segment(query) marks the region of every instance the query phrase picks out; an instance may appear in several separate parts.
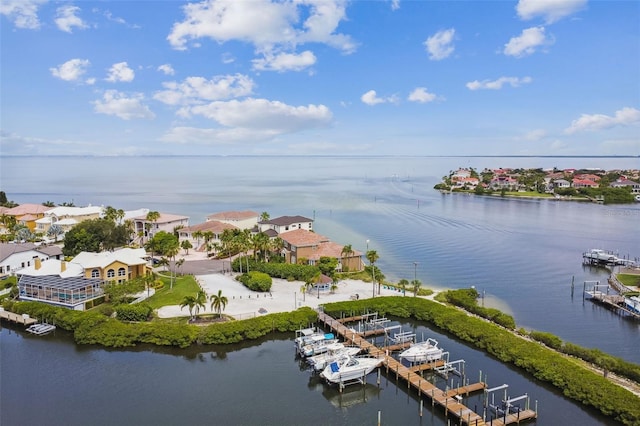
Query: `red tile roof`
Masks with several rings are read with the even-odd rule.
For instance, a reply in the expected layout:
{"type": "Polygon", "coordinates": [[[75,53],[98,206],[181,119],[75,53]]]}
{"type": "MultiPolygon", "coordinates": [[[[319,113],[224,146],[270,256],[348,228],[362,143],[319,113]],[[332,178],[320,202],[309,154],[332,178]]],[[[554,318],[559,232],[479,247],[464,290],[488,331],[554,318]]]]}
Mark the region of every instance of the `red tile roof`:
{"type": "Polygon", "coordinates": [[[284,233],[279,235],[281,239],[288,243],[297,247],[306,247],[310,246],[319,245],[320,243],[329,241],[328,238],[313,232],[307,230],[299,229],[284,233]]]}
{"type": "Polygon", "coordinates": [[[186,232],[193,233],[198,231],[203,232],[210,231],[216,234],[220,234],[226,229],[238,229],[236,226],[218,221],[213,220],[180,229],[179,233],[186,232]]]}
{"type": "Polygon", "coordinates": [[[23,204],[12,208],[5,212],[5,214],[15,216],[21,216],[27,214],[35,214],[33,215],[43,214],[47,211],[51,209],[51,207],[47,207],[40,204],[23,204]]]}

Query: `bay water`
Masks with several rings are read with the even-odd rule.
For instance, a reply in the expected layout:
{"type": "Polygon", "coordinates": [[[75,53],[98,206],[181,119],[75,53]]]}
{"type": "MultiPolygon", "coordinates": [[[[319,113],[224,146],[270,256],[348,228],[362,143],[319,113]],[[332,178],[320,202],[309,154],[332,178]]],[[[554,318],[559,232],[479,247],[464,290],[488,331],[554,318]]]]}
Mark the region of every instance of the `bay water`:
{"type": "MultiPolygon", "coordinates": [[[[230,210],[267,211],[271,216],[300,215],[314,219],[316,232],[361,251],[376,250],[380,256],[377,264],[390,280],[419,278],[427,288],[476,287],[484,296],[481,302],[513,315],[519,327],[549,332],[575,344],[597,348],[635,363],[640,363],[640,324],[582,299],[582,287],[587,280],[605,283],[610,271],[582,265],[582,253],[594,247],[617,251],[621,256],[640,257],[640,206],[533,200],[517,200],[456,194],[441,194],[432,187],[457,167],[491,168],[510,167],[640,169],[638,158],[470,157],[1,157],[0,190],[17,203],[72,202],[76,205],[108,205],[126,210],[142,208],[189,216],[191,225],[204,221],[208,214],[230,210]]],[[[389,381],[386,386],[365,387],[362,395],[348,394],[357,404],[336,407],[325,384],[315,383],[294,358],[289,336],[277,336],[228,348],[192,348],[187,350],[148,348],[118,351],[76,346],[64,332],[42,339],[24,335],[18,328],[4,328],[0,333],[2,345],[1,424],[181,424],[190,423],[239,424],[374,424],[381,410],[384,424],[446,424],[443,414],[436,411],[419,418],[417,397],[389,381]]],[[[491,387],[511,382],[512,396],[526,392],[541,402],[539,424],[605,424],[609,421],[564,399],[561,395],[449,337],[437,335],[455,357],[465,359],[471,376],[485,370],[491,387]]],[[[438,330],[424,330],[430,338],[438,330]]]]}

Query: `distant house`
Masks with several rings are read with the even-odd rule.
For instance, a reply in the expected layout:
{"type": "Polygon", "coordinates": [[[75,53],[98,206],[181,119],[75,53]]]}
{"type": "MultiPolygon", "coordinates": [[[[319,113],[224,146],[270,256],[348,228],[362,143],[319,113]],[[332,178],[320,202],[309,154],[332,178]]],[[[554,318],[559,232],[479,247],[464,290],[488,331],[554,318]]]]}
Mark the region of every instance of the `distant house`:
{"type": "Polygon", "coordinates": [[[464,188],[471,189],[471,190],[475,189],[480,182],[479,179],[471,177],[465,177],[467,178],[462,178],[456,179],[453,183],[455,188],[464,188]]]}
{"type": "Polygon", "coordinates": [[[518,183],[516,179],[510,176],[501,175],[497,176],[494,176],[489,184],[491,188],[496,189],[514,189],[518,187],[518,183]]]}
{"type": "Polygon", "coordinates": [[[302,216],[283,216],[276,218],[258,222],[258,230],[261,232],[265,232],[271,230],[280,236],[285,233],[296,230],[300,230],[313,231],[313,220],[302,216]]]}
{"type": "Polygon", "coordinates": [[[154,235],[161,231],[172,233],[177,229],[189,226],[189,217],[185,216],[164,213],[160,213],[159,218],[155,221],[147,220],[147,215],[145,214],[131,219],[133,223],[135,232],[140,238],[140,242],[143,243],[153,238],[154,235]]]}
{"type": "Polygon", "coordinates": [[[70,261],[75,264],[81,265],[84,278],[96,278],[106,282],[111,282],[115,281],[119,283],[145,276],[147,271],[146,251],[142,249],[123,248],[112,252],[108,251],[99,253],[85,252],[81,252],[70,261]]]}
{"type": "Polygon", "coordinates": [[[28,227],[30,231],[35,232],[36,228],[36,221],[44,216],[46,211],[51,208],[38,204],[21,204],[21,205],[11,208],[4,213],[5,215],[14,216],[18,224],[22,224],[28,227]]]}
{"type": "Polygon", "coordinates": [[[19,244],[9,243],[0,243],[0,276],[10,275],[21,269],[33,266],[36,260],[44,261],[50,259],[60,259],[63,257],[61,248],[57,246],[37,246],[32,243],[23,243],[19,244]]]}
{"type": "Polygon", "coordinates": [[[258,224],[259,214],[253,211],[229,211],[227,212],[221,212],[210,215],[206,217],[207,222],[212,221],[216,221],[234,226],[239,229],[252,229],[258,224]]]}
{"type": "Polygon", "coordinates": [[[571,187],[571,183],[568,181],[564,179],[557,179],[553,181],[553,187],[556,188],[569,188],[571,187]]]}
{"type": "Polygon", "coordinates": [[[599,185],[595,182],[591,180],[574,178],[572,181],[572,186],[575,188],[597,188],[599,185]]]}
{"type": "Polygon", "coordinates": [[[77,310],[84,310],[93,306],[93,301],[103,296],[103,280],[96,278],[86,278],[82,266],[76,263],[53,259],[42,261],[36,258],[34,264],[18,272],[18,278],[19,300],[36,301],[77,310]]]}
{"type": "Polygon", "coordinates": [[[330,241],[327,237],[302,229],[298,229],[286,232],[280,235],[284,243],[285,258],[288,263],[299,263],[301,259],[306,259],[306,263],[310,265],[316,265],[321,257],[327,257],[339,259],[338,271],[346,267],[352,271],[362,270],[364,267],[362,260],[362,253],[354,250],[352,253],[343,253],[344,246],[338,244],[330,241]]]}
{"type": "Polygon", "coordinates": [[[61,206],[46,210],[43,217],[36,220],[36,231],[41,233],[46,234],[50,227],[55,224],[61,227],[64,233],[82,221],[101,218],[104,208],[100,206],[75,207],[61,206]]]}
{"type": "Polygon", "coordinates": [[[640,194],[640,183],[627,179],[622,179],[622,178],[610,184],[610,187],[616,188],[627,187],[631,187],[631,190],[633,194],[640,194]]]}
{"type": "Polygon", "coordinates": [[[222,222],[215,220],[210,220],[206,222],[182,228],[178,232],[180,244],[183,241],[188,240],[197,251],[205,251],[210,252],[207,248],[207,244],[212,244],[221,243],[221,236],[224,231],[228,229],[240,229],[231,224],[222,222]],[[207,242],[207,236],[210,237],[207,242]]]}
{"type": "Polygon", "coordinates": [[[471,177],[471,171],[468,169],[461,168],[457,170],[451,175],[451,180],[454,181],[471,177]]]}

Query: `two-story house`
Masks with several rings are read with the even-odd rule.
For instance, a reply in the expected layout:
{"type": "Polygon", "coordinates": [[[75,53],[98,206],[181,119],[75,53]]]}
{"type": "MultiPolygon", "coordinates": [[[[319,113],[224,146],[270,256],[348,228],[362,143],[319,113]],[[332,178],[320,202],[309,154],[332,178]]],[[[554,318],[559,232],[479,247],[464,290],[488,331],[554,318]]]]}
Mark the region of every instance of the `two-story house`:
{"type": "Polygon", "coordinates": [[[0,276],[10,275],[21,269],[34,265],[36,259],[42,261],[50,259],[61,259],[63,256],[61,248],[57,246],[37,246],[33,243],[0,243],[0,276]]]}
{"type": "Polygon", "coordinates": [[[258,229],[260,232],[264,232],[271,236],[267,231],[272,231],[276,234],[281,236],[285,233],[296,230],[300,230],[313,231],[313,220],[302,216],[282,216],[280,217],[258,222],[258,229]]]}
{"type": "Polygon", "coordinates": [[[362,270],[364,266],[361,252],[354,250],[349,253],[344,253],[344,246],[333,242],[326,237],[303,229],[299,229],[279,234],[284,243],[284,249],[286,261],[290,263],[298,263],[304,259],[306,264],[315,265],[321,257],[327,257],[339,259],[338,271],[346,267],[352,271],[362,270]]]}
{"type": "Polygon", "coordinates": [[[149,220],[146,214],[136,217],[131,218],[134,227],[134,231],[139,238],[140,243],[144,243],[153,238],[154,235],[161,231],[172,233],[177,229],[189,226],[189,217],[187,216],[178,215],[163,213],[159,213],[159,217],[155,220],[149,220]]]}

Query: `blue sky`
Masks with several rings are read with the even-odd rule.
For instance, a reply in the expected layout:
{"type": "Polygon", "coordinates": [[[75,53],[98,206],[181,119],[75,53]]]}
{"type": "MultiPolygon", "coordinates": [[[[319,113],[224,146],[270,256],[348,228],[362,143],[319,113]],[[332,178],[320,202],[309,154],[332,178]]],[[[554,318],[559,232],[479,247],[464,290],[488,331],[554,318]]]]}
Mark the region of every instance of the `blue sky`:
{"type": "Polygon", "coordinates": [[[640,155],[640,2],[633,0],[363,1],[313,0],[95,1],[1,0],[0,101],[0,155],[144,155],[149,154],[262,155],[640,155]]]}

